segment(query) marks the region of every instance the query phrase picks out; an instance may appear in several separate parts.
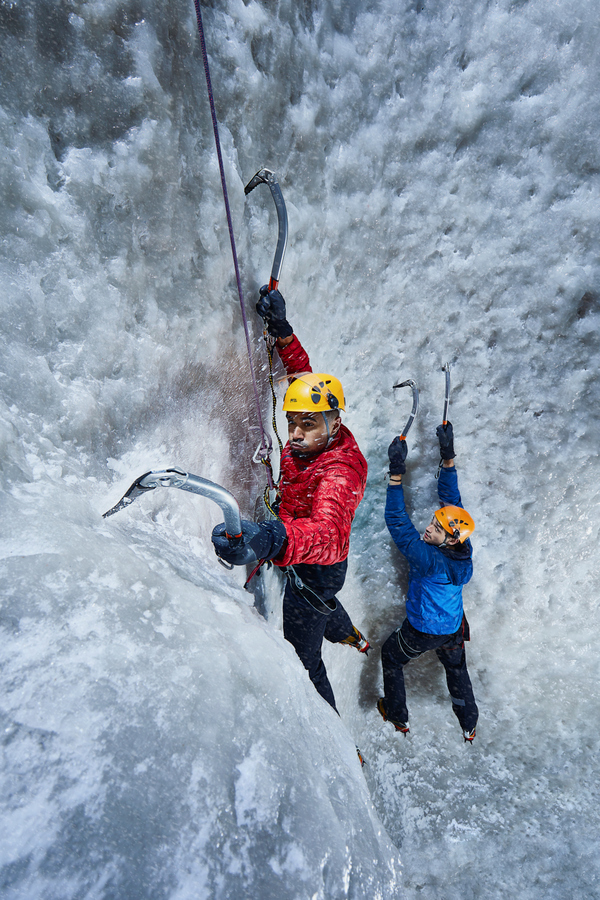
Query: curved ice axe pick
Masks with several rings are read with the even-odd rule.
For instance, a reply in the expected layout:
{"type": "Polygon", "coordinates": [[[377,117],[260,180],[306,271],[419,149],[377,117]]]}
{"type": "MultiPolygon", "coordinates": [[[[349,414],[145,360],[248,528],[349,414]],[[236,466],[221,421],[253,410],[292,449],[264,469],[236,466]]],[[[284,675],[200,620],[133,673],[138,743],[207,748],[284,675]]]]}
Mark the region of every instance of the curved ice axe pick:
{"type": "MultiPolygon", "coordinates": [[[[227,538],[242,539],[242,529],[240,511],[237,502],[231,493],[219,485],[198,476],[185,472],[177,467],[173,467],[162,471],[150,471],[136,479],[118,503],[102,515],[104,519],[128,506],[144,493],[158,487],[175,487],[196,494],[207,497],[217,503],[223,511],[227,538]]],[[[225,563],[219,558],[220,562],[227,568],[234,568],[225,563]]],[[[250,550],[251,562],[255,559],[254,554],[250,550]]]]}
{"type": "Polygon", "coordinates": [[[413,403],[411,413],[407,422],[400,436],[400,440],[405,440],[418,412],[419,404],[419,391],[416,382],[411,379],[406,380],[393,386],[394,389],[406,386],[411,386],[413,397],[413,403]]]}
{"type": "Polygon", "coordinates": [[[271,170],[262,167],[253,177],[246,186],[244,190],[247,196],[258,184],[267,184],[271,192],[277,210],[278,220],[278,239],[268,287],[270,291],[277,289],[282,265],[287,243],[288,229],[287,212],[283,196],[275,175],[271,170]]]}
{"type": "Polygon", "coordinates": [[[450,397],[450,365],[447,361],[442,368],[445,373],[445,395],[443,413],[443,425],[446,426],[448,419],[448,413],[450,397]]]}

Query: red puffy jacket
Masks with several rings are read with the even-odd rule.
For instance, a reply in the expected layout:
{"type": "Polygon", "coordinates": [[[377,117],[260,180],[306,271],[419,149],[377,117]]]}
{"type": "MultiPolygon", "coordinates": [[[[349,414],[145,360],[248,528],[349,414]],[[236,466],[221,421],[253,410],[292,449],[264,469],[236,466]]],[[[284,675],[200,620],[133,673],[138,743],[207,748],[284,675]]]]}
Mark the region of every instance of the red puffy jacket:
{"type": "MultiPolygon", "coordinates": [[[[347,559],[352,521],[365,490],[367,474],[367,463],[350,431],[343,424],[329,447],[313,458],[303,459],[292,456],[288,442],[281,457],[281,500],[279,514],[287,532],[287,544],[275,563],[281,566],[300,563],[330,565],[347,559]]],[[[277,349],[288,374],[312,370],[308,356],[295,335],[287,347],[277,349]]]]}

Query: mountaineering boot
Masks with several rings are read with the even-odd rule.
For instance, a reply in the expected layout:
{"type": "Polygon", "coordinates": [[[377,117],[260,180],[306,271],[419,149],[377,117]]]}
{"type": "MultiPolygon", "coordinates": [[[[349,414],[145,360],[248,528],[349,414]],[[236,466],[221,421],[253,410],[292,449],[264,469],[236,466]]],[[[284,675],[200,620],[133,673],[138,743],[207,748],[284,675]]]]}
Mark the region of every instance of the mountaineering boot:
{"type": "Polygon", "coordinates": [[[465,742],[472,743],[474,738],[476,735],[476,729],[474,726],[472,730],[463,729],[463,737],[465,742]]]}
{"type": "Polygon", "coordinates": [[[396,730],[406,735],[409,731],[408,723],[401,722],[389,719],[385,711],[384,698],[380,698],[377,702],[377,708],[383,719],[392,723],[396,730]]]}
{"type": "Polygon", "coordinates": [[[370,647],[368,640],[353,626],[353,633],[339,643],[341,643],[356,647],[359,652],[367,654],[370,647]]]}
{"type": "Polygon", "coordinates": [[[364,767],[366,764],[363,756],[358,746],[356,746],[356,749],[358,757],[361,767],[364,767]]]}

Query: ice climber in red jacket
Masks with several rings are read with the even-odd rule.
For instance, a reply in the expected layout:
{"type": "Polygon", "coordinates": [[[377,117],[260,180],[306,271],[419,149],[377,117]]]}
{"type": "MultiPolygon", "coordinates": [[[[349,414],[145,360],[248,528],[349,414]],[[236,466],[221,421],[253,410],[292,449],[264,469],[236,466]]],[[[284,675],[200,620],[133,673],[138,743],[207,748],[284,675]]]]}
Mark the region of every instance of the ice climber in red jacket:
{"type": "Polygon", "coordinates": [[[249,548],[257,560],[271,560],[285,572],[287,578],[283,602],[283,635],[294,647],[318,692],[336,710],[335,699],[321,655],[323,637],[333,643],[347,643],[366,653],[369,643],[354,626],[336,595],[345,582],[352,520],[366,488],[367,463],[350,431],[342,423],[339,411],[346,409],[341,383],[333,376],[312,372],[308,356],[286,319],[285,300],[278,290],[270,291],[266,287],[261,289],[257,310],[276,342],[278,352],[291,382],[284,399],[289,438],[281,457],[279,521],[258,523],[243,522],[242,542],[227,539],[223,524],[214,529],[212,538],[218,556],[233,564],[247,563],[249,548]]]}

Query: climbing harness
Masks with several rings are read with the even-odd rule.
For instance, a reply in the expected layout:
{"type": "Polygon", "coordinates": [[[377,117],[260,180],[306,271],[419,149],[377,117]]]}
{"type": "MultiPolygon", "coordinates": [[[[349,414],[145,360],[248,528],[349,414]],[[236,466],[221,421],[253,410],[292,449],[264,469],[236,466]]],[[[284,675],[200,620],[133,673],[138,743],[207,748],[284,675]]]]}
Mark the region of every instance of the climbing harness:
{"type": "Polygon", "coordinates": [[[419,406],[419,391],[416,382],[411,378],[393,386],[393,389],[401,388],[407,386],[411,387],[413,398],[413,403],[411,412],[406,424],[400,436],[400,440],[405,440],[414,421],[418,412],[419,406]]]}
{"type": "Polygon", "coordinates": [[[327,615],[335,611],[337,604],[336,598],[323,599],[302,580],[292,565],[286,567],[282,567],[282,570],[290,581],[293,590],[309,603],[309,605],[318,612],[327,615]]]}
{"type": "Polygon", "coordinates": [[[219,166],[223,196],[232,252],[238,295],[242,316],[258,420],[261,432],[261,442],[254,456],[260,462],[269,461],[266,465],[269,486],[273,488],[270,461],[272,450],[272,441],[264,426],[261,411],[260,401],[252,359],[250,336],[246,314],[244,306],[240,275],[227,188],[213,93],[209,67],[203,26],[199,0],[194,0],[203,61],[212,120],[215,143],[219,166]]]}
{"type": "MultiPolygon", "coordinates": [[[[103,514],[103,518],[107,518],[130,505],[141,496],[151,490],[161,487],[173,487],[211,499],[221,507],[224,517],[226,535],[230,540],[239,544],[242,540],[242,528],[240,510],[237,502],[231,493],[221,486],[199,476],[186,472],[178,467],[172,467],[165,470],[147,472],[135,480],[118,503],[103,514]]],[[[233,569],[232,565],[227,563],[219,558],[219,562],[226,568],[233,569]]],[[[254,554],[250,551],[254,560],[254,554]]]]}

